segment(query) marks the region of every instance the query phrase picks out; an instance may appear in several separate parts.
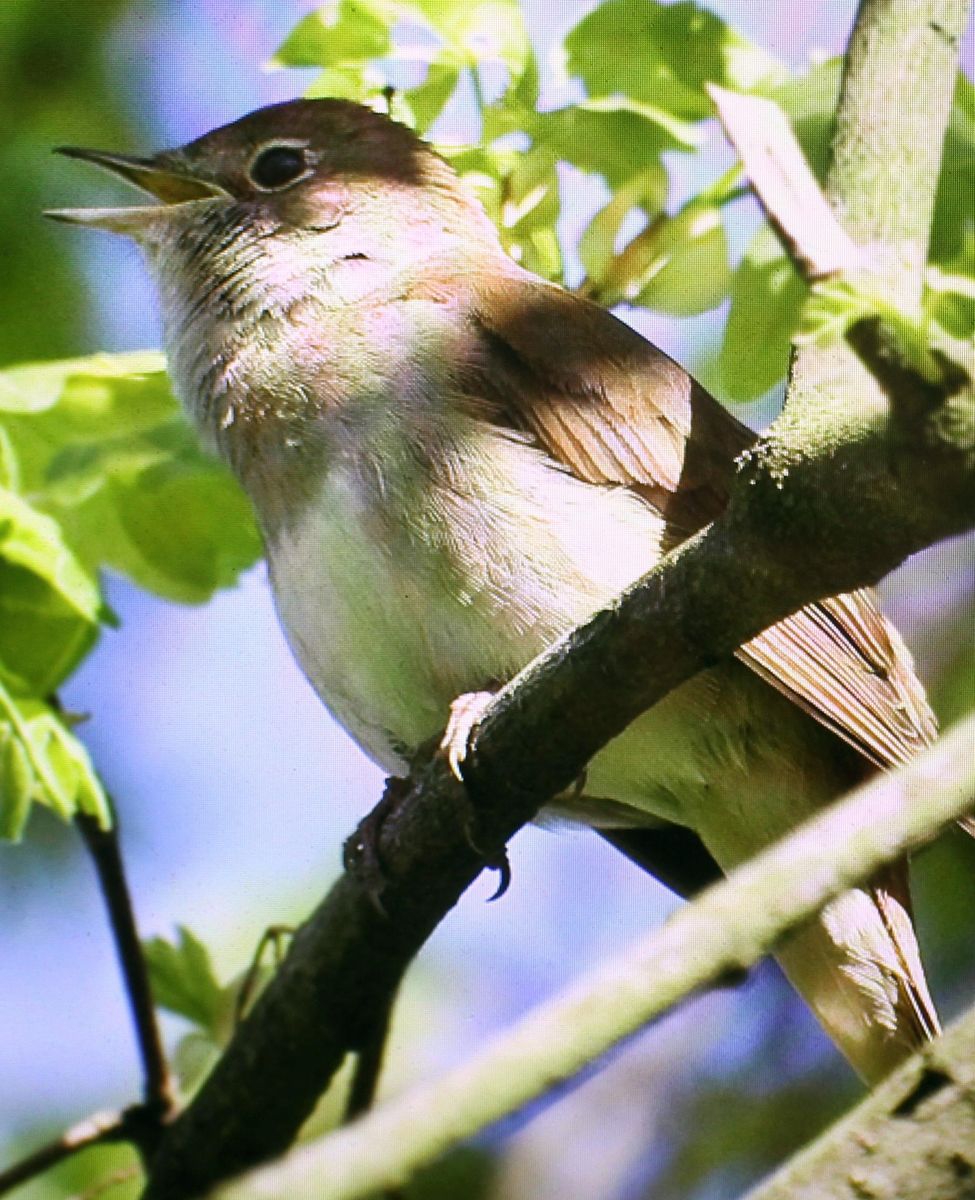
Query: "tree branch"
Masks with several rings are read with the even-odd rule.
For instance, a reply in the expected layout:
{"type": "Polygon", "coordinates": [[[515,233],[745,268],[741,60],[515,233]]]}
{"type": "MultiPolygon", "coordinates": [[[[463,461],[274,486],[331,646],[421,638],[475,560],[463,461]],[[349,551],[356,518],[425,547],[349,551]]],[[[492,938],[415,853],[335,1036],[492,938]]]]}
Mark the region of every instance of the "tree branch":
{"type": "Polygon", "coordinates": [[[561,1084],[622,1040],[693,992],[715,984],[725,973],[746,970],[781,940],[782,936],[851,886],[930,839],[943,826],[975,805],[975,719],[973,715],[904,769],[879,776],[679,910],[662,927],[554,999],[539,1006],[485,1048],[441,1078],[413,1088],[355,1123],[230,1186],[268,1196],[314,1196],[323,1200],[358,1200],[386,1187],[404,1184],[413,1172],[467,1138],[561,1084]]]}
{"type": "MultiPolygon", "coordinates": [[[[529,666],[499,696],[483,719],[467,772],[468,795],[438,757],[415,772],[406,799],[383,825],[378,845],[388,882],[382,897],[389,919],[379,916],[364,885],[345,875],[295,938],[290,953],[189,1109],[167,1130],[152,1166],[149,1200],[183,1200],[289,1145],[345,1054],[362,1043],[414,954],[495,851],[553,795],[570,785],[597,750],[668,691],[807,602],[873,582],[917,550],[975,524],[975,477],[964,455],[943,442],[912,452],[906,415],[898,412],[894,454],[887,399],[847,348],[807,349],[794,366],[790,401],[769,437],[743,464],[729,509],[720,520],[673,552],[632,590],[529,666]],[[473,840],[469,833],[471,802],[478,813],[473,840]],[[634,663],[653,663],[653,672],[634,672],[634,663]]],[[[891,287],[897,297],[915,298],[955,68],[951,43],[965,23],[963,0],[869,0],[861,8],[841,103],[831,193],[855,241],[889,241],[891,287]],[[869,201],[857,201],[854,163],[864,160],[869,201]],[[882,90],[878,56],[897,83],[897,95],[882,90]],[[910,204],[913,213],[886,214],[910,204]]]]}
{"type": "Polygon", "coordinates": [[[137,1039],[144,1075],[142,1113],[156,1113],[156,1132],[151,1135],[145,1122],[140,1127],[145,1135],[140,1148],[146,1156],[153,1150],[164,1122],[171,1113],[174,1104],[169,1073],[156,1018],[146,963],[139,937],[118,840],[118,826],[113,813],[113,825],[104,830],[96,819],[80,812],[74,820],[93,862],[107,910],[137,1039]]]}
{"type": "Polygon", "coordinates": [[[896,1197],[901,1200],[963,1200],[975,1194],[975,1007],[936,1040],[891,1075],[855,1109],[744,1200],[846,1200],[896,1197]]]}
{"type": "Polygon", "coordinates": [[[93,1146],[112,1142],[133,1141],[140,1137],[145,1123],[145,1110],[139,1106],[122,1112],[109,1112],[97,1113],[79,1122],[50,1142],[40,1147],[18,1162],[0,1171],[0,1196],[37,1177],[71,1156],[93,1146]]]}

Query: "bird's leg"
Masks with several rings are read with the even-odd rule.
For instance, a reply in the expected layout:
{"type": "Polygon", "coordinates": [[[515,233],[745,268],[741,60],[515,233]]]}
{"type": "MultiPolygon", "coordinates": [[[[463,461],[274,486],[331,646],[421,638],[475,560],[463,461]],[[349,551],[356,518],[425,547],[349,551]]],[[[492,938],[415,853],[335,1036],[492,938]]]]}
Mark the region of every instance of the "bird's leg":
{"type": "Polygon", "coordinates": [[[381,894],[387,883],[379,849],[379,839],[384,824],[402,802],[409,790],[409,780],[392,776],[387,778],[382,797],[378,803],[360,822],[356,829],[343,845],[343,867],[361,883],[374,907],[384,917],[388,915],[381,900],[381,894]]]}
{"type": "MultiPolygon", "coordinates": [[[[461,694],[451,703],[449,719],[439,747],[446,757],[452,773],[460,782],[466,784],[463,772],[464,765],[473,749],[477,726],[496,693],[492,691],[480,691],[461,694]]],[[[474,832],[476,813],[472,804],[464,830],[466,839],[473,849],[485,858],[486,866],[499,872],[499,884],[494,894],[489,898],[489,902],[500,898],[507,890],[511,881],[511,867],[505,847],[489,855],[476,842],[474,832]]]]}

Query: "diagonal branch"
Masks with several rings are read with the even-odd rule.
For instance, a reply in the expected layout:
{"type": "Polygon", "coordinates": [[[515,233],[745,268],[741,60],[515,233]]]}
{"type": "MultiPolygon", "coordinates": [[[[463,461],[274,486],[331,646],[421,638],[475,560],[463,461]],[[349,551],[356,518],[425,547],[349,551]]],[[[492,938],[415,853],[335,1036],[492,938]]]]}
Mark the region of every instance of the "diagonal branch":
{"type": "Polygon", "coordinates": [[[972,1195],[975,1176],[975,1009],[971,1009],[938,1038],[891,1075],[852,1112],[794,1158],[770,1179],[749,1193],[743,1200],[848,1200],[852,1197],[896,1197],[900,1200],[964,1200],[972,1195]]]}
{"type": "Polygon", "coordinates": [[[748,969],[786,933],[850,887],[931,838],[943,826],[975,805],[975,718],[971,716],[904,769],[880,776],[748,863],[674,914],[665,925],[555,998],[545,1002],[447,1075],[409,1090],[351,1126],[290,1154],[286,1160],[229,1185],[266,1196],[313,1196],[320,1200],[356,1200],[406,1182],[415,1171],[471,1136],[570,1079],[594,1059],[693,992],[715,984],[725,973],[748,969]]]}
{"type": "Polygon", "coordinates": [[[66,1159],[93,1146],[124,1141],[134,1143],[141,1140],[148,1120],[145,1109],[139,1106],[120,1112],[99,1112],[77,1123],[49,1142],[33,1151],[25,1157],[0,1171],[0,1197],[49,1170],[66,1159]]]}

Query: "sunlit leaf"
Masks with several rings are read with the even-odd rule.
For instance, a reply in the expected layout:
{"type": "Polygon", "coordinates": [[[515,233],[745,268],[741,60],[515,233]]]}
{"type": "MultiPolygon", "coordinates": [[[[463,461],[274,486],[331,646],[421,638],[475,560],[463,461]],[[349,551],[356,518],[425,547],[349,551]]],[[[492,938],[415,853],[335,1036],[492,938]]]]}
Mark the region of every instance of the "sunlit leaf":
{"type": "Polygon", "coordinates": [[[87,359],[25,367],[0,374],[20,399],[23,410],[3,420],[20,465],[23,489],[34,505],[57,519],[67,544],[90,574],[104,566],[113,567],[159,595],[188,602],[203,602],[217,589],[229,585],[259,557],[261,548],[248,501],[225,467],[203,452],[173,397],[159,355],[102,355],[87,359]]]}
{"type": "Polygon", "coordinates": [[[942,164],[934,211],[930,253],[935,261],[947,264],[965,254],[967,239],[975,236],[975,121],[975,85],[963,74],[959,74],[942,156],[942,164]]]}
{"type": "Polygon", "coordinates": [[[715,83],[736,87],[751,86],[780,77],[783,69],[766,53],[758,50],[708,10],[693,3],[656,3],[651,0],[606,0],[569,32],[565,40],[568,73],[580,77],[590,96],[623,95],[692,122],[705,119],[714,113],[705,85],[715,83]]]}
{"type": "Polygon", "coordinates": [[[931,266],[926,274],[925,308],[928,315],[953,336],[960,339],[971,339],[975,333],[975,227],[967,233],[963,247],[957,255],[946,262],[943,269],[931,266]]]}
{"type": "Polygon", "coordinates": [[[523,10],[518,0],[415,0],[415,4],[404,3],[404,8],[417,8],[449,46],[471,66],[494,61],[504,64],[512,78],[518,79],[525,71],[531,51],[523,10]]]}
{"type": "Polygon", "coordinates": [[[85,748],[56,712],[47,704],[33,696],[20,694],[4,680],[4,672],[0,667],[0,836],[12,840],[20,837],[34,802],[45,804],[65,821],[80,811],[95,817],[106,828],[111,822],[109,804],[85,748]]]}
{"type": "Polygon", "coordinates": [[[460,77],[460,69],[455,65],[445,60],[432,63],[423,82],[405,92],[404,97],[411,114],[411,124],[419,133],[424,133],[439,115],[457,87],[460,77]]]}
{"type": "Polygon", "coordinates": [[[552,111],[528,116],[524,122],[525,130],[534,141],[547,147],[559,158],[584,171],[601,174],[614,191],[635,176],[652,168],[664,150],[678,148],[684,144],[659,122],[620,103],[612,108],[575,105],[552,111]]]}
{"type": "Polygon", "coordinates": [[[107,617],[96,580],[70,549],[56,520],[36,510],[14,492],[0,487],[0,661],[26,687],[44,696],[55,689],[70,673],[95,642],[99,622],[107,617]]]}
{"type": "Polygon", "coordinates": [[[763,226],[754,237],[742,262],[734,273],[731,285],[731,305],[718,361],[724,396],[744,402],[762,396],[784,377],[788,364],[793,334],[797,330],[802,303],[808,289],[783,253],[777,238],[768,226],[763,226]]]}
{"type": "Polygon", "coordinates": [[[336,68],[386,55],[391,47],[390,29],[396,18],[398,5],[380,0],[339,0],[335,3],[322,5],[302,18],[275,52],[271,62],[272,66],[336,68]]]}

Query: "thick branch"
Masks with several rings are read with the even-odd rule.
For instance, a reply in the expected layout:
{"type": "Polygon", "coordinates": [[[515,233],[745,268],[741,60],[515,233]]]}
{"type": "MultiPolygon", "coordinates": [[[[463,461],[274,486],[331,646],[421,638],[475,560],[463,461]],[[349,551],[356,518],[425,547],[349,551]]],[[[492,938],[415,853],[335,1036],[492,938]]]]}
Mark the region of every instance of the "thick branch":
{"type": "MultiPolygon", "coordinates": [[[[667,692],[806,602],[875,581],[914,551],[975,524],[975,478],[956,447],[937,442],[915,455],[900,411],[893,454],[886,400],[850,352],[842,349],[843,370],[826,357],[796,369],[792,398],[771,439],[744,466],[729,509],[719,521],[666,558],[641,584],[530,666],[500,694],[481,725],[467,783],[479,813],[473,840],[469,835],[469,801],[439,758],[417,773],[405,800],[383,826],[379,846],[388,881],[382,918],[359,881],[344,876],[295,939],[287,959],[190,1108],[168,1131],[156,1157],[147,1196],[154,1200],[187,1197],[288,1146],[347,1050],[361,1044],[414,953],[484,865],[471,840],[488,853],[499,847],[554,794],[569,786],[597,750],[667,692]],[[653,664],[652,671],[634,671],[634,664],[653,664]]],[[[947,46],[964,24],[964,3],[874,0],[864,4],[858,24],[871,28],[866,48],[855,39],[855,69],[844,90],[832,197],[851,217],[856,241],[883,238],[888,230],[871,226],[853,199],[854,177],[846,168],[855,150],[850,128],[862,126],[861,156],[884,155],[883,171],[874,162],[867,185],[882,210],[886,173],[913,176],[917,211],[928,214],[955,67],[947,46]],[[880,100],[862,79],[873,70],[875,50],[895,69],[896,94],[880,100]],[[917,167],[918,146],[933,160],[927,173],[917,167]],[[904,111],[924,113],[923,126],[911,125],[904,111]]],[[[894,290],[915,295],[924,241],[893,222],[899,270],[911,279],[894,290]]],[[[906,203],[900,187],[887,193],[889,202],[906,203]]]]}
{"type": "Polygon", "coordinates": [[[442,1078],[414,1088],[352,1125],[231,1186],[267,1196],[314,1197],[324,1200],[354,1200],[406,1182],[413,1172],[460,1142],[569,1079],[598,1056],[691,993],[715,983],[727,972],[747,969],[797,925],[837,895],[925,841],[975,803],[975,717],[970,717],[904,770],[881,776],[762,854],[674,914],[664,926],[556,998],[537,1008],[481,1051],[442,1078]]]}
{"type": "Polygon", "coordinates": [[[865,1101],[746,1198],[750,1200],[875,1200],[896,1196],[900,1200],[966,1200],[975,1194],[975,1008],[879,1086],[865,1101]]]}

